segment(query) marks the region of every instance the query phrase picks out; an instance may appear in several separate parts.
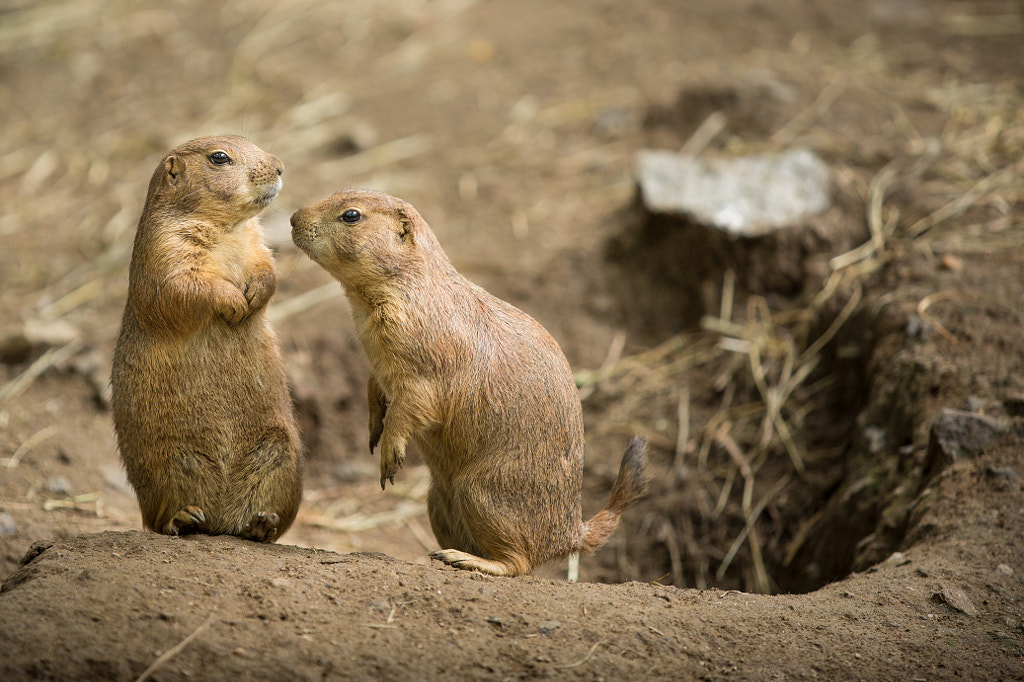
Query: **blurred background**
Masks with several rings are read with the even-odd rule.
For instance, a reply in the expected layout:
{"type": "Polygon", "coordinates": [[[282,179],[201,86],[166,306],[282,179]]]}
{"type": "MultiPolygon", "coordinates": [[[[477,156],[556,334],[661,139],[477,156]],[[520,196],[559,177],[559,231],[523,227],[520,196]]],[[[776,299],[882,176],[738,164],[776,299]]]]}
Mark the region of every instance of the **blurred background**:
{"type": "MultiPolygon", "coordinates": [[[[151,2],[0,2],[0,462],[0,578],[10,572],[33,539],[140,525],[134,498],[120,471],[108,409],[110,359],[126,290],[131,244],[150,175],[167,150],[195,136],[240,133],[285,161],[284,190],[263,220],[277,258],[279,286],[270,311],[284,349],[309,451],[305,505],[284,542],[345,551],[380,551],[420,563],[435,545],[425,514],[426,469],[414,455],[386,494],[379,491],[376,459],[366,452],[365,366],[339,286],[291,245],[287,218],[294,209],[347,186],[390,191],[418,206],[461,273],[540,320],[558,340],[578,374],[587,420],[584,513],[603,507],[624,446],[635,432],[649,436],[654,479],[649,497],[631,512],[609,546],[582,564],[583,580],[637,580],[758,590],[810,589],[866,560],[856,547],[879,523],[895,483],[880,484],[857,527],[823,525],[824,511],[876,434],[857,421],[871,393],[872,331],[857,327],[872,284],[887,267],[880,248],[840,269],[830,259],[882,233],[901,249],[922,249],[920,220],[958,231],[928,231],[936,240],[1006,245],[1021,190],[1023,22],[1020,2],[672,0],[521,2],[458,0],[151,2]],[[680,292],[679,275],[699,253],[675,253],[656,238],[635,193],[634,160],[641,148],[683,150],[712,158],[810,148],[829,165],[832,205],[809,227],[821,238],[805,249],[800,282],[781,292],[733,286],[725,275],[680,292]],[[849,534],[831,564],[813,547],[816,535],[849,534]],[[724,333],[758,347],[759,366],[721,340],[724,333]],[[987,200],[945,208],[972,188],[987,200]],[[699,325],[710,311],[735,327],[699,325]]],[[[913,432],[884,451],[923,442],[913,432]]],[[[559,576],[564,567],[550,565],[538,573],[559,576]]]]}

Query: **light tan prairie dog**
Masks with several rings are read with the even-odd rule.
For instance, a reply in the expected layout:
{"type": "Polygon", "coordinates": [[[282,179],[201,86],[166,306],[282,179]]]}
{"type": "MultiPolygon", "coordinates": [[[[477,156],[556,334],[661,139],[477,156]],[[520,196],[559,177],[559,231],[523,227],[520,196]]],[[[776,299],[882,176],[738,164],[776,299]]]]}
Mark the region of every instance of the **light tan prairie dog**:
{"type": "Polygon", "coordinates": [[[607,507],[585,523],[581,518],[581,482],[584,448],[581,404],[568,362],[551,336],[532,318],[465,279],[452,266],[427,223],[410,204],[379,192],[343,191],[296,212],[291,218],[293,242],[343,284],[371,370],[368,388],[371,451],[381,445],[381,488],[401,468],[409,441],[418,443],[431,473],[428,512],[434,534],[444,549],[430,555],[448,564],[495,575],[517,576],[544,562],[579,551],[592,552],[608,539],[625,508],[645,491],[643,439],[635,439],[626,451],[607,507]]]}
{"type": "Polygon", "coordinates": [[[291,399],[276,338],[265,317],[265,307],[277,287],[274,260],[265,245],[257,216],[279,193],[283,166],[279,159],[239,136],[197,138],[172,150],[155,169],[135,238],[126,304],[115,350],[112,377],[114,422],[122,461],[139,502],[145,527],[169,535],[193,532],[234,535],[265,542],[278,539],[293,522],[301,499],[302,451],[291,399]]]}

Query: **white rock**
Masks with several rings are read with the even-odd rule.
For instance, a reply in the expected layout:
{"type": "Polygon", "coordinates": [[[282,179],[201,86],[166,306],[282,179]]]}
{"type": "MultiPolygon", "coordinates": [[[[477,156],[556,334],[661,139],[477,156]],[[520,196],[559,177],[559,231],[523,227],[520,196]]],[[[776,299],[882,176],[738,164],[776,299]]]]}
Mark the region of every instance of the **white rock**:
{"type": "Polygon", "coordinates": [[[638,154],[637,174],[644,206],[653,213],[682,214],[702,224],[716,227],[736,236],[754,237],[800,223],[804,218],[824,211],[830,203],[828,166],[811,152],[798,149],[775,154],[750,156],[731,159],[707,159],[665,151],[645,150],[638,154]]]}

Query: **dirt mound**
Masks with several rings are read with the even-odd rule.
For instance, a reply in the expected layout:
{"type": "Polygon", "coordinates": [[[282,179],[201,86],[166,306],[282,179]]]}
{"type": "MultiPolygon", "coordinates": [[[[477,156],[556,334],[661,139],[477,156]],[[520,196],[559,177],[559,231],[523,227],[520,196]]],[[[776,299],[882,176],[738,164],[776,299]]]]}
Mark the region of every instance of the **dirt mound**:
{"type": "Polygon", "coordinates": [[[378,554],[341,554],[289,546],[259,545],[232,538],[196,536],[179,539],[140,532],[102,532],[34,549],[26,565],[5,581],[0,606],[0,639],[6,652],[0,667],[3,679],[135,679],[146,671],[155,679],[416,679],[601,678],[878,679],[1009,679],[1023,676],[1018,637],[1011,637],[1004,619],[1023,595],[1019,583],[993,555],[974,565],[932,557],[959,546],[955,541],[938,552],[911,551],[890,560],[868,575],[855,576],[811,595],[768,597],[721,590],[685,590],[641,583],[615,585],[569,584],[533,578],[505,579],[415,565],[378,554]],[[961,587],[987,582],[986,589],[961,587]]]}

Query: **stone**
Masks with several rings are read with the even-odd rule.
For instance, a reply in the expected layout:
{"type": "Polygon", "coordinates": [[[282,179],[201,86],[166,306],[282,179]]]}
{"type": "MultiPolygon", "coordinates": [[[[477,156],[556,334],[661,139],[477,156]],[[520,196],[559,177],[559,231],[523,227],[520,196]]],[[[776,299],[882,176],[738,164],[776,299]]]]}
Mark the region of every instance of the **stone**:
{"type": "Polygon", "coordinates": [[[1005,492],[1013,490],[1016,486],[1016,471],[1008,467],[997,467],[989,465],[984,469],[985,476],[993,485],[998,490],[1005,492]]]}
{"type": "Polygon", "coordinates": [[[652,213],[684,215],[702,224],[715,227],[737,237],[757,237],[778,229],[799,224],[807,217],[823,212],[830,204],[828,166],[809,150],[798,149],[775,154],[757,155],[727,159],[707,159],[648,149],[639,153],[637,172],[643,204],[652,213]]]}
{"type": "Polygon", "coordinates": [[[17,532],[17,524],[14,518],[11,514],[4,512],[0,512],[0,536],[11,535],[17,532]]]}
{"type": "Polygon", "coordinates": [[[907,320],[905,331],[908,338],[922,341],[930,339],[934,333],[933,327],[923,320],[920,316],[915,313],[910,315],[907,320]]]}
{"type": "Polygon", "coordinates": [[[974,413],[983,413],[985,410],[988,402],[983,398],[976,396],[968,396],[966,400],[966,405],[967,411],[974,413]]]}
{"type": "Polygon", "coordinates": [[[955,462],[967,457],[973,457],[979,455],[997,438],[1009,430],[1005,420],[994,417],[953,409],[945,408],[935,420],[930,429],[926,460],[926,479],[955,462]]]}
{"type": "Polygon", "coordinates": [[[939,603],[943,603],[958,611],[970,616],[975,617],[979,615],[979,611],[963,590],[957,587],[949,586],[943,586],[940,592],[933,595],[933,600],[939,603]]]}
{"type": "Polygon", "coordinates": [[[546,621],[539,624],[539,634],[546,635],[556,630],[561,627],[561,623],[558,621],[546,621]]]}
{"type": "Polygon", "coordinates": [[[70,495],[71,491],[71,487],[69,482],[64,476],[56,476],[49,479],[44,486],[46,491],[60,495],[70,495]]]}
{"type": "Polygon", "coordinates": [[[960,273],[964,268],[964,260],[952,254],[946,254],[939,260],[939,266],[941,269],[950,271],[956,273],[960,273]]]}
{"type": "Polygon", "coordinates": [[[871,454],[877,454],[883,451],[886,446],[886,435],[883,430],[875,426],[868,426],[864,428],[862,435],[868,450],[871,454]]]}
{"type": "Polygon", "coordinates": [[[19,566],[23,567],[29,564],[41,555],[47,550],[53,546],[53,540],[40,540],[33,543],[19,562],[19,566]]]}
{"type": "Polygon", "coordinates": [[[899,567],[909,564],[912,561],[901,552],[895,552],[890,555],[886,561],[886,563],[899,567]]]}

